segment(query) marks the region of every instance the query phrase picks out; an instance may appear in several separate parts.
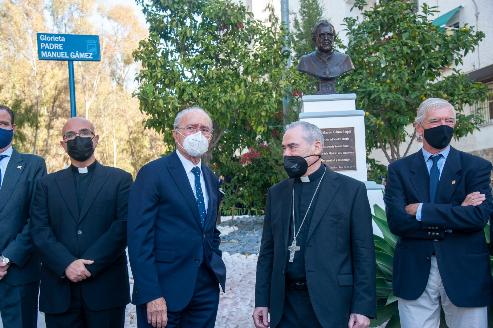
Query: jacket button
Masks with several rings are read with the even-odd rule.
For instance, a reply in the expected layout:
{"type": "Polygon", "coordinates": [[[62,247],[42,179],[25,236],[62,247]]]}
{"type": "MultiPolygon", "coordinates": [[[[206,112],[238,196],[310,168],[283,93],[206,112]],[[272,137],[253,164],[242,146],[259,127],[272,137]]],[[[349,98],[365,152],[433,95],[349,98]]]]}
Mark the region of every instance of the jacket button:
{"type": "Polygon", "coordinates": [[[82,235],[83,234],[82,230],[78,230],[77,233],[77,235],[82,235]]]}

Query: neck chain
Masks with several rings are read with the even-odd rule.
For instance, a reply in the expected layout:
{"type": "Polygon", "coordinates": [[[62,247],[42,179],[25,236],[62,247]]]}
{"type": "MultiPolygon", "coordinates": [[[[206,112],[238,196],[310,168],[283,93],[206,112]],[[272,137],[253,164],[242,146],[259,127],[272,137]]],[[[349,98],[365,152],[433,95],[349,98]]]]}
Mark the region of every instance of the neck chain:
{"type": "Polygon", "coordinates": [[[324,170],[323,174],[318,183],[315,191],[312,197],[307,210],[299,227],[297,233],[296,230],[295,222],[294,197],[294,188],[293,186],[292,197],[292,207],[293,229],[293,239],[292,243],[288,248],[290,254],[289,258],[289,262],[293,262],[294,260],[295,252],[300,250],[300,246],[296,244],[297,240],[297,237],[299,234],[304,224],[308,214],[310,210],[315,197],[316,196],[319,189],[321,183],[326,173],[326,168],[324,168],[324,170]]]}

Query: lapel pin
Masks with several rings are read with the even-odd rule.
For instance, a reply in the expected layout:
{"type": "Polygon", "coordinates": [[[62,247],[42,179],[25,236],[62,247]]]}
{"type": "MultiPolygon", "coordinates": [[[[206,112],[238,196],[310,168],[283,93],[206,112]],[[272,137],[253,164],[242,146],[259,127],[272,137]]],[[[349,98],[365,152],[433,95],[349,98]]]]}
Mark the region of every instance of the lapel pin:
{"type": "Polygon", "coordinates": [[[452,180],[451,184],[454,185],[455,185],[456,181],[457,180],[452,180]]]}
{"type": "Polygon", "coordinates": [[[20,165],[16,167],[18,168],[16,169],[22,169],[22,166],[20,165]]]}

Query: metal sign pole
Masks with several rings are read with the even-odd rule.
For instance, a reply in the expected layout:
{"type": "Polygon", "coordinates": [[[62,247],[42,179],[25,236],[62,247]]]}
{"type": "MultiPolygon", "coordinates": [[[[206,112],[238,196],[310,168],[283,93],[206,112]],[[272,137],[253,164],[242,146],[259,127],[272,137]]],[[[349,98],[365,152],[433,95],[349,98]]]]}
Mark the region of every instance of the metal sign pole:
{"type": "Polygon", "coordinates": [[[76,101],[75,86],[74,71],[74,67],[73,62],[74,61],[70,60],[66,62],[68,62],[69,80],[70,99],[71,117],[75,117],[77,116],[76,109],[76,101]]]}

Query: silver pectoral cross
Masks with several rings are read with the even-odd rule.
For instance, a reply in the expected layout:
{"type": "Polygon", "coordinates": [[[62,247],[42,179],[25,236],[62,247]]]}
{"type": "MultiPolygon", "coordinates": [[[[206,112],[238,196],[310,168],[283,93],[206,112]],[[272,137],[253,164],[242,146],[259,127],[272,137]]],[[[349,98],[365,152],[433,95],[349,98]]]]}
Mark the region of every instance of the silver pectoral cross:
{"type": "Polygon", "coordinates": [[[290,253],[289,258],[289,262],[293,262],[294,260],[295,252],[300,250],[300,245],[299,247],[296,243],[296,239],[294,238],[292,243],[288,248],[288,249],[290,253]]]}

